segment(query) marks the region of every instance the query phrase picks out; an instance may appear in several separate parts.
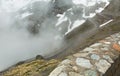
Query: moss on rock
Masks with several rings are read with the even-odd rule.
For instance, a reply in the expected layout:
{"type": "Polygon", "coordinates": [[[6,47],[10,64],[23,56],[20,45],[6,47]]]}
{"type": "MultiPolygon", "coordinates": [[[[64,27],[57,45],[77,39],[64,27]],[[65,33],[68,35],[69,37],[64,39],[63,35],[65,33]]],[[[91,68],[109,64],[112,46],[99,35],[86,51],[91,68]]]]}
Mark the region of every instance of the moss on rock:
{"type": "Polygon", "coordinates": [[[54,59],[47,61],[49,60],[37,59],[30,62],[27,62],[13,67],[2,73],[2,76],[46,76],[58,65],[59,61],[60,60],[56,60],[54,59]]]}

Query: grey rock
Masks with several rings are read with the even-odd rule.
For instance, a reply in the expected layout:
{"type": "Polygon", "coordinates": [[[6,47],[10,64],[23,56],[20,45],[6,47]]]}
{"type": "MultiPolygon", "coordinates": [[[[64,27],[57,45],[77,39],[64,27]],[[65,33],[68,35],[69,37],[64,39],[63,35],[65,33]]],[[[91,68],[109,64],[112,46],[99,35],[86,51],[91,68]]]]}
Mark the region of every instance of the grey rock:
{"type": "Polygon", "coordinates": [[[91,59],[95,60],[99,60],[100,58],[100,56],[96,54],[92,54],[91,57],[91,59]]]}
{"type": "Polygon", "coordinates": [[[120,45],[120,41],[118,41],[119,46],[120,45]]]}
{"type": "Polygon", "coordinates": [[[68,76],[67,73],[63,72],[58,75],[60,76],[68,76]]]}
{"type": "Polygon", "coordinates": [[[36,59],[44,59],[44,57],[40,55],[38,55],[37,54],[36,59]]]}
{"type": "Polygon", "coordinates": [[[110,45],[112,43],[110,42],[103,42],[106,44],[110,45]]]}
{"type": "Polygon", "coordinates": [[[119,37],[120,33],[116,33],[116,37],[119,37]]]}
{"type": "Polygon", "coordinates": [[[72,55],[75,57],[85,57],[90,53],[77,53],[72,55]]]}
{"type": "Polygon", "coordinates": [[[76,60],[76,64],[82,67],[87,68],[91,68],[93,66],[88,59],[82,58],[77,58],[76,60]]]}
{"type": "Polygon", "coordinates": [[[101,43],[96,43],[90,46],[91,47],[97,47],[103,44],[101,43]]]}
{"type": "Polygon", "coordinates": [[[92,48],[92,47],[88,47],[83,50],[83,51],[87,52],[91,52],[95,50],[95,49],[92,48]]]}
{"type": "Polygon", "coordinates": [[[110,45],[106,44],[101,45],[104,47],[108,47],[108,49],[110,45]]]}
{"type": "Polygon", "coordinates": [[[114,38],[115,41],[119,41],[119,38],[114,38]]]}
{"type": "Polygon", "coordinates": [[[108,55],[103,55],[103,58],[107,60],[111,63],[115,62],[109,57],[111,56],[108,55]]]}
{"type": "Polygon", "coordinates": [[[120,35],[118,35],[118,38],[120,38],[120,35]]]}
{"type": "Polygon", "coordinates": [[[63,70],[66,66],[62,65],[63,66],[60,66],[56,68],[51,72],[49,76],[58,76],[63,70]]]}
{"type": "Polygon", "coordinates": [[[103,48],[99,48],[104,51],[108,51],[110,49],[107,47],[101,47],[103,48]]]}
{"type": "Polygon", "coordinates": [[[103,74],[106,72],[111,65],[110,63],[109,63],[105,60],[102,59],[98,62],[94,64],[97,66],[97,70],[103,74]]]}
{"type": "Polygon", "coordinates": [[[69,76],[83,76],[78,73],[74,72],[73,72],[69,72],[69,76]]]}
{"type": "Polygon", "coordinates": [[[77,66],[73,66],[72,69],[77,72],[78,71],[79,71],[77,66]]]}
{"type": "Polygon", "coordinates": [[[104,39],[110,40],[111,38],[112,37],[108,37],[104,39]]]}
{"type": "Polygon", "coordinates": [[[98,76],[97,72],[96,71],[88,70],[84,72],[85,74],[83,75],[88,76],[98,76]]]}
{"type": "Polygon", "coordinates": [[[66,59],[62,61],[61,64],[70,64],[72,61],[68,59],[66,59]]]}

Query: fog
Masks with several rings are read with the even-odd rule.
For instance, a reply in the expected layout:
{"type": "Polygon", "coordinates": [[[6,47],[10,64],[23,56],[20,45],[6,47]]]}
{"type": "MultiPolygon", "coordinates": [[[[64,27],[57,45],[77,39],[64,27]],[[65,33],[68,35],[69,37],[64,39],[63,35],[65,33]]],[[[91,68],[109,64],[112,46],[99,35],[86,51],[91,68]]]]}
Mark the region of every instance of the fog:
{"type": "MultiPolygon", "coordinates": [[[[30,15],[30,13],[26,14],[22,13],[24,10],[21,11],[21,7],[23,7],[26,5],[16,6],[19,8],[15,8],[15,6],[11,7],[9,5],[5,6],[3,3],[2,6],[0,8],[0,71],[1,71],[20,61],[32,58],[36,56],[37,55],[48,56],[48,58],[51,54],[53,50],[54,53],[54,50],[60,47],[62,40],[61,34],[53,28],[51,28],[55,22],[54,16],[53,16],[46,18],[46,14],[47,14],[51,7],[48,2],[44,1],[42,1],[41,4],[39,2],[34,5],[36,5],[39,7],[33,6],[35,10],[32,11],[35,12],[32,18],[32,20],[29,20],[29,18],[22,19],[26,16],[30,15]],[[44,16],[44,20],[41,24],[41,28],[40,26],[36,27],[40,29],[37,30],[38,32],[31,31],[34,30],[33,26],[36,22],[35,21],[37,20],[42,21],[42,20],[44,16]],[[37,4],[38,4],[41,5],[42,3],[42,6],[38,6],[37,4]],[[48,26],[47,28],[45,27],[48,26]],[[40,9],[37,9],[38,8],[40,9]],[[8,9],[10,10],[7,10],[8,9]],[[40,14],[37,14],[38,13],[40,14]]],[[[37,24],[38,25],[41,23],[37,24]]],[[[29,8],[29,5],[28,6],[29,8]]]]}
{"type": "MultiPolygon", "coordinates": [[[[2,71],[11,66],[15,64],[20,61],[26,60],[35,57],[36,55],[40,55],[46,58],[54,55],[57,53],[59,53],[60,52],[55,50],[59,49],[64,43],[64,36],[66,32],[69,32],[69,30],[75,28],[73,27],[78,27],[75,25],[79,25],[85,22],[86,18],[92,17],[88,15],[92,12],[95,12],[96,8],[92,7],[96,5],[93,3],[90,7],[95,11],[90,11],[92,9],[87,9],[87,12],[83,11],[89,6],[86,6],[86,3],[81,4],[81,2],[75,3],[79,0],[18,0],[0,0],[0,71],[2,71]],[[88,13],[89,12],[89,14],[87,15],[84,13],[88,13]],[[65,9],[60,9],[63,8],[65,9]]],[[[93,2],[97,1],[95,0],[93,0],[93,2]]],[[[82,0],[81,0],[81,1],[85,2],[82,0]]],[[[105,3],[102,4],[105,5],[105,3]]]]}

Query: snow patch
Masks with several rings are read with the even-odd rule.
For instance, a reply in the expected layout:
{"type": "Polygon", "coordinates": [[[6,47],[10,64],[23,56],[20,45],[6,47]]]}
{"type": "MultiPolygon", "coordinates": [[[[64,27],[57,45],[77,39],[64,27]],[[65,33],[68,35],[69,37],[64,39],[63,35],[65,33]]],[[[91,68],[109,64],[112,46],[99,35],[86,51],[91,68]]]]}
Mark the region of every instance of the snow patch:
{"type": "Polygon", "coordinates": [[[105,8],[100,8],[96,10],[96,13],[99,13],[103,11],[104,9],[105,8]]]}
{"type": "Polygon", "coordinates": [[[82,4],[86,6],[87,4],[87,0],[72,0],[74,4],[78,4],[76,5],[81,4],[82,4]]]}
{"type": "Polygon", "coordinates": [[[99,27],[102,27],[109,23],[113,21],[113,19],[112,19],[108,21],[107,22],[100,25],[99,27]]]}
{"type": "Polygon", "coordinates": [[[56,26],[58,26],[62,23],[68,20],[69,19],[65,16],[65,12],[64,14],[58,14],[57,17],[59,17],[58,22],[57,20],[56,26]]]}
{"type": "Polygon", "coordinates": [[[65,34],[66,35],[73,30],[78,27],[82,25],[85,21],[86,20],[77,20],[73,23],[73,27],[69,29],[68,30],[65,34]]]}
{"type": "Polygon", "coordinates": [[[28,16],[34,14],[32,13],[26,12],[22,14],[21,17],[22,19],[28,16]]]}
{"type": "Polygon", "coordinates": [[[95,13],[90,13],[89,16],[86,16],[84,12],[83,17],[86,18],[91,18],[95,16],[97,14],[95,13]]]}
{"type": "Polygon", "coordinates": [[[73,25],[72,29],[76,28],[85,22],[85,20],[76,20],[73,24],[73,25]]]}

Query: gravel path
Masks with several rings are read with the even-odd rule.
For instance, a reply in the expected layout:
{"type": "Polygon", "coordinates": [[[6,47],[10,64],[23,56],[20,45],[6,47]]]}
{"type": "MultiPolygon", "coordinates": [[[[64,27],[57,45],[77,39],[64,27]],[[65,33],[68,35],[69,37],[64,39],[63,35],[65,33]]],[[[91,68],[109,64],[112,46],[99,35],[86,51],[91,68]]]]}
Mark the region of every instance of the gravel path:
{"type": "Polygon", "coordinates": [[[81,50],[77,53],[70,56],[69,56],[58,65],[58,67],[57,67],[51,72],[49,76],[103,76],[108,69],[109,68],[110,68],[112,63],[114,63],[115,59],[118,58],[118,57],[120,53],[120,33],[115,33],[117,34],[111,35],[111,36],[99,41],[96,43],[90,46],[85,48],[84,50],[81,50]]]}

